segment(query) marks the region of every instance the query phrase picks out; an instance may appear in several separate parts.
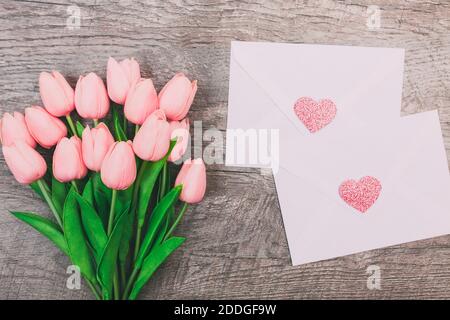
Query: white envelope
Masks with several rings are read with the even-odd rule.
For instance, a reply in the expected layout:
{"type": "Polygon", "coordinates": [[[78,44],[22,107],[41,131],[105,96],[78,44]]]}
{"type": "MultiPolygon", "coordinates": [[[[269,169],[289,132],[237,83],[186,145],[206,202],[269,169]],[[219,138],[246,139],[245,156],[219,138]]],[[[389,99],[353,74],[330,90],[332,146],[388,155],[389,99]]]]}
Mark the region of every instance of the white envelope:
{"type": "Polygon", "coordinates": [[[316,145],[304,143],[300,146],[292,139],[281,136],[280,157],[280,170],[274,175],[293,265],[317,261],[402,243],[438,236],[450,233],[450,179],[447,159],[438,116],[436,110],[393,120],[388,120],[382,125],[369,125],[362,131],[347,130],[325,145],[316,145]],[[362,213],[347,204],[339,195],[339,185],[347,179],[357,180],[365,176],[372,176],[380,181],[382,188],[377,200],[366,212],[362,213]]]}
{"type": "Polygon", "coordinates": [[[231,50],[226,165],[261,167],[274,167],[274,163],[266,163],[247,156],[255,148],[263,155],[271,154],[279,155],[275,165],[274,175],[293,265],[297,265],[450,233],[450,175],[437,112],[429,112],[400,118],[404,51],[399,49],[287,44],[233,42],[231,50]],[[335,102],[337,112],[334,120],[317,132],[309,133],[292,108],[299,97],[309,97],[317,101],[326,98],[335,102]],[[375,177],[381,184],[381,191],[375,203],[363,214],[345,202],[339,193],[341,183],[349,179],[357,180],[365,176],[375,177]],[[275,129],[279,134],[273,138],[280,143],[268,144],[266,135],[252,138],[267,129],[275,129]]]}
{"type": "Polygon", "coordinates": [[[227,144],[226,165],[239,166],[268,167],[264,163],[249,161],[248,157],[237,159],[236,155],[241,155],[247,152],[248,146],[236,144],[236,136],[248,134],[247,130],[293,127],[302,136],[325,140],[336,134],[336,130],[347,127],[357,128],[373,122],[381,122],[388,118],[398,118],[400,113],[403,73],[404,49],[340,46],[250,42],[235,42],[231,42],[230,73],[227,129],[227,144]],[[334,120],[320,131],[311,134],[299,120],[293,109],[294,104],[297,99],[305,96],[317,100],[328,98],[336,104],[337,112],[334,120]],[[236,133],[236,128],[242,131],[236,133]]]}

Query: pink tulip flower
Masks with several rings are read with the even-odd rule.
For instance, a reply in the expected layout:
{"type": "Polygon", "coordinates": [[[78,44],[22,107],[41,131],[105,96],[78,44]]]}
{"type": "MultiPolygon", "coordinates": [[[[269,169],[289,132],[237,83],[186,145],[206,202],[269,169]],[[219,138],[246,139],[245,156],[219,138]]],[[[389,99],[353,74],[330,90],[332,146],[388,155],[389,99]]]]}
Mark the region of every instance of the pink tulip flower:
{"type": "Polygon", "coordinates": [[[78,113],[81,117],[88,119],[94,119],[96,120],[105,117],[109,110],[109,100],[105,86],[101,78],[92,72],[84,77],[80,76],[75,89],[75,106],[78,113]]]}
{"type": "Polygon", "coordinates": [[[158,109],[149,116],[137,133],[133,141],[133,149],[137,156],[144,160],[151,161],[157,161],[163,158],[167,153],[170,146],[170,128],[163,111],[158,109]]]}
{"type": "Polygon", "coordinates": [[[132,185],[136,177],[136,163],[134,154],[131,145],[131,141],[126,142],[122,141],[120,142],[114,142],[109,149],[103,161],[101,168],[101,178],[104,184],[111,189],[118,190],[124,190],[132,185]]]}
{"type": "Polygon", "coordinates": [[[168,119],[178,121],[184,118],[187,114],[192,103],[197,90],[197,81],[190,82],[190,80],[182,73],[177,73],[163,88],[159,94],[159,108],[164,111],[168,119]]]}
{"type": "Polygon", "coordinates": [[[22,140],[19,140],[8,146],[3,144],[2,150],[7,164],[9,168],[18,182],[24,184],[30,184],[41,178],[45,175],[47,168],[44,158],[34,149],[22,140]]]}
{"type": "Polygon", "coordinates": [[[108,128],[104,123],[101,123],[92,129],[88,126],[83,130],[82,137],[82,153],[84,162],[89,169],[96,172],[100,171],[103,160],[110,147],[114,143],[114,139],[108,128]]]}
{"type": "Polygon", "coordinates": [[[203,199],[206,189],[206,168],[204,162],[199,158],[194,160],[186,160],[183,165],[175,181],[175,185],[183,185],[182,191],[180,195],[180,200],[190,204],[199,202],[203,199]]]}
{"type": "Polygon", "coordinates": [[[139,81],[141,77],[139,64],[137,62],[134,58],[129,59],[125,59],[118,63],[114,58],[110,57],[108,60],[107,69],[107,84],[108,92],[110,99],[118,104],[124,105],[129,91],[132,86],[139,81]]]}
{"type": "Polygon", "coordinates": [[[13,115],[5,113],[0,121],[0,139],[2,144],[8,146],[12,145],[15,141],[23,141],[29,145],[33,148],[36,146],[36,142],[29,132],[25,122],[25,118],[22,113],[18,112],[14,112],[13,115]]]}
{"type": "Polygon", "coordinates": [[[32,137],[43,147],[48,149],[57,144],[61,139],[67,135],[67,129],[63,122],[59,119],[53,116],[47,112],[44,108],[37,106],[33,106],[25,109],[25,121],[28,129],[32,137]]]}
{"type": "Polygon", "coordinates": [[[170,139],[178,139],[168,158],[168,161],[173,162],[180,160],[185,153],[187,149],[189,141],[190,136],[189,131],[189,120],[186,118],[181,121],[171,121],[169,124],[171,135],[170,139]]]}
{"type": "Polygon", "coordinates": [[[135,124],[142,125],[148,116],[155,111],[158,107],[158,100],[157,93],[154,87],[151,79],[142,79],[133,85],[130,89],[127,96],[124,107],[124,112],[127,119],[131,122],[135,124]]]}
{"type": "Polygon", "coordinates": [[[58,71],[52,71],[51,73],[45,72],[41,72],[39,79],[40,94],[45,108],[49,113],[56,117],[67,116],[74,108],[74,91],[63,76],[58,71]]]}
{"type": "Polygon", "coordinates": [[[70,139],[66,137],[62,138],[57,145],[54,152],[53,157],[53,174],[57,180],[64,183],[83,178],[87,173],[87,169],[83,161],[82,156],[82,152],[81,141],[77,136],[72,136],[70,139]]]}

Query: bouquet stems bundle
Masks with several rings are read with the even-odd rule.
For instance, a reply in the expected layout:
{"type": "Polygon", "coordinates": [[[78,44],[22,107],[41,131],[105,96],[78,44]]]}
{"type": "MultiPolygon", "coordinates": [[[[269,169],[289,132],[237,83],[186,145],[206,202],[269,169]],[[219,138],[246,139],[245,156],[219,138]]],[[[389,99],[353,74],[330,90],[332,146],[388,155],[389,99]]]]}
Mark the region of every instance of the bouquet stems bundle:
{"type": "Polygon", "coordinates": [[[141,79],[139,64],[132,58],[118,62],[110,57],[107,69],[107,88],[99,77],[93,73],[80,77],[74,90],[59,72],[42,72],[39,79],[40,93],[44,107],[34,106],[25,109],[25,115],[18,112],[4,114],[0,129],[3,155],[17,182],[29,185],[48,205],[55,219],[50,219],[31,212],[11,212],[14,216],[28,224],[52,241],[77,266],[97,299],[136,299],[141,290],[161,264],[184,242],[185,238],[173,235],[189,204],[201,202],[206,188],[205,165],[201,159],[185,160],[174,182],[170,172],[176,169],[188,146],[189,134],[189,123],[186,117],[197,89],[196,81],[191,82],[182,74],[176,74],[157,95],[151,79],[141,79]],[[40,148],[49,149],[52,154],[50,166],[39,152],[40,148]]]}

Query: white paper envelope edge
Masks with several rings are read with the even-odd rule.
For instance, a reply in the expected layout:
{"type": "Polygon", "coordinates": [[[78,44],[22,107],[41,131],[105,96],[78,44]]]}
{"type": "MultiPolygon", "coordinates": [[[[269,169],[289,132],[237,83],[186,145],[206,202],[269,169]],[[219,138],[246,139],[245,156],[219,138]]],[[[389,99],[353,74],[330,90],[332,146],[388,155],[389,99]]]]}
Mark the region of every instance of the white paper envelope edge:
{"type": "MultiPolygon", "coordinates": [[[[273,102],[262,89],[241,67],[232,56],[230,62],[230,74],[227,124],[226,145],[226,155],[225,164],[228,166],[235,166],[265,168],[270,168],[271,165],[262,161],[252,159],[251,153],[253,148],[259,148],[258,143],[258,136],[261,131],[272,127],[271,126],[272,117],[266,117],[271,113],[276,112],[273,107],[273,102]],[[253,107],[257,105],[257,110],[253,107]]],[[[253,150],[254,153],[260,150],[253,150]]]]}
{"type": "Polygon", "coordinates": [[[411,149],[404,155],[404,159],[411,158],[410,162],[404,161],[402,166],[397,163],[393,164],[398,170],[384,183],[379,199],[366,213],[361,213],[347,205],[338,195],[338,185],[336,185],[335,194],[331,195],[310,181],[305,180],[281,168],[275,178],[276,186],[293,265],[304,264],[398,244],[450,234],[450,179],[447,159],[438,118],[436,111],[427,113],[410,116],[415,121],[422,120],[422,130],[427,130],[426,139],[417,139],[416,151],[421,154],[414,154],[411,149]]]}
{"type": "MultiPolygon", "coordinates": [[[[295,115],[293,108],[296,99],[302,96],[308,96],[315,99],[330,98],[336,103],[338,112],[333,122],[316,134],[322,136],[333,135],[341,128],[351,126],[360,127],[370,122],[382,121],[388,117],[399,117],[401,104],[404,53],[404,49],[294,44],[243,42],[234,41],[231,45],[229,97],[227,130],[227,146],[226,165],[267,167],[245,161],[238,162],[229,157],[247,151],[237,147],[228,132],[233,129],[252,130],[276,128],[281,129],[287,126],[294,127],[299,135],[312,136],[295,115]],[[277,117],[282,120],[274,122],[273,117],[277,117]],[[232,153],[227,154],[233,148],[232,153]]],[[[244,135],[249,133],[240,132],[244,135]]]]}

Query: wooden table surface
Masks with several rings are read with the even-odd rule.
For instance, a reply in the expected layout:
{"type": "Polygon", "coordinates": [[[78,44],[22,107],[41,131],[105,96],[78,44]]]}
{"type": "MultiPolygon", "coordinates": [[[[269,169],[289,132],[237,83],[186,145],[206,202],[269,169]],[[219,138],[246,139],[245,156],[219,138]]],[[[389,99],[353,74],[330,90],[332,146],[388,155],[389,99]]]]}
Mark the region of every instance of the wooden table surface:
{"type": "MultiPolygon", "coordinates": [[[[450,156],[450,0],[419,1],[411,0],[358,0],[354,1],[312,0],[285,1],[245,0],[167,0],[163,1],[101,0],[35,0],[23,1],[1,0],[0,6],[0,112],[19,110],[32,104],[40,104],[37,77],[42,70],[59,69],[74,85],[78,75],[93,71],[104,77],[108,56],[119,58],[134,56],[140,62],[144,77],[152,77],[158,89],[177,71],[183,71],[199,81],[199,90],[189,116],[196,120],[203,120],[203,130],[214,127],[224,131],[226,126],[230,40],[241,40],[398,47],[406,48],[406,59],[402,107],[403,115],[438,108],[447,152],[450,156]],[[366,26],[368,5],[378,5],[381,10],[381,24],[379,29],[371,30],[366,26]],[[66,21],[75,3],[81,14],[80,27],[70,30],[66,21]]],[[[208,167],[208,190],[204,202],[190,209],[177,233],[188,237],[187,242],[172,256],[144,290],[141,297],[146,299],[295,298],[363,298],[450,298],[450,235],[296,267],[291,264],[273,177],[256,169],[229,168],[216,163],[208,167]],[[366,267],[377,264],[381,269],[381,290],[368,290],[366,267]]],[[[7,210],[27,210],[49,214],[49,210],[29,189],[15,183],[1,156],[0,166],[0,299],[92,299],[84,284],[80,290],[68,290],[66,286],[68,260],[50,242],[22,223],[12,218],[7,210]]]]}

